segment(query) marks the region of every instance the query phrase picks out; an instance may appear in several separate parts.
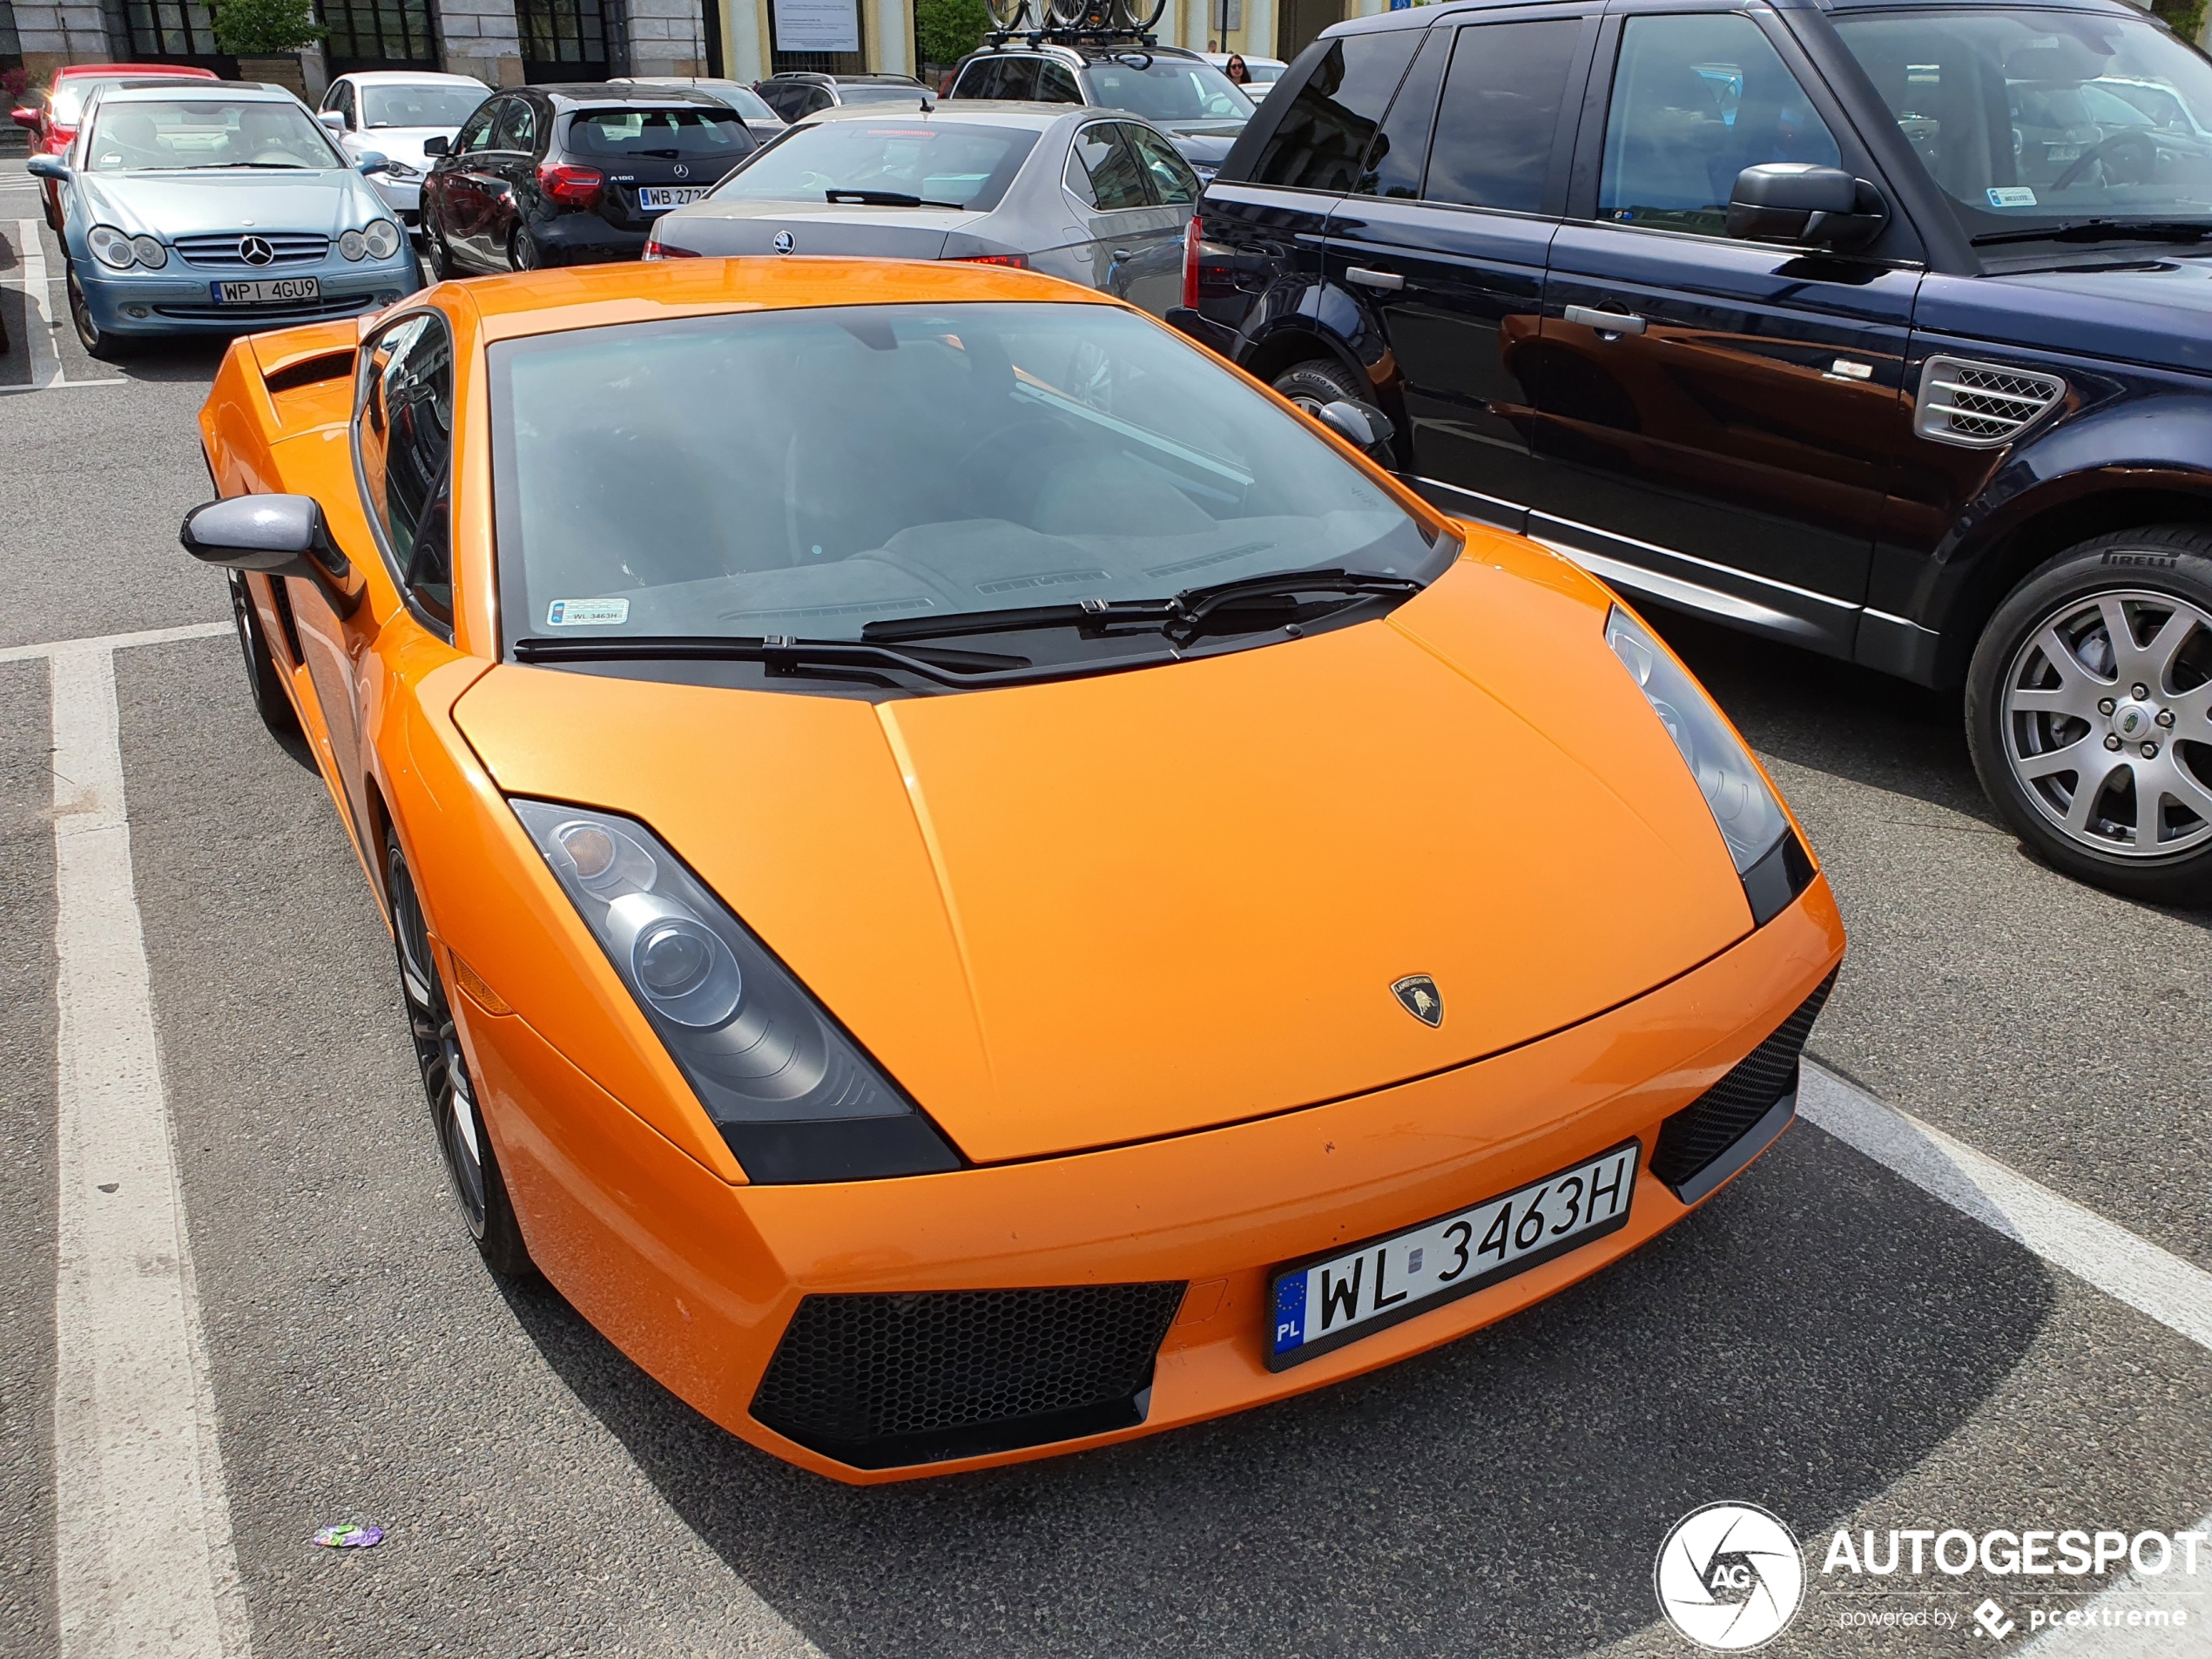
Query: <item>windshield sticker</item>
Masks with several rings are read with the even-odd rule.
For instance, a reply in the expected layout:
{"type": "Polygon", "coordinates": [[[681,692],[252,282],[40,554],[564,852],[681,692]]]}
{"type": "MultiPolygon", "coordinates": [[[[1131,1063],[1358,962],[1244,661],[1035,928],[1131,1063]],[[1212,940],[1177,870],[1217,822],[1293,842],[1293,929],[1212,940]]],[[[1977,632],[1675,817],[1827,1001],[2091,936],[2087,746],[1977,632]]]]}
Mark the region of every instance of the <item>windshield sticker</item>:
{"type": "Polygon", "coordinates": [[[2037,204],[2034,190],[2026,187],[1992,187],[1986,192],[1990,204],[1993,208],[2034,207],[2037,204]]]}
{"type": "Polygon", "coordinates": [[[626,598],[609,599],[567,599],[550,602],[547,616],[547,625],[553,628],[590,626],[619,625],[626,623],[630,604],[626,598]]]}

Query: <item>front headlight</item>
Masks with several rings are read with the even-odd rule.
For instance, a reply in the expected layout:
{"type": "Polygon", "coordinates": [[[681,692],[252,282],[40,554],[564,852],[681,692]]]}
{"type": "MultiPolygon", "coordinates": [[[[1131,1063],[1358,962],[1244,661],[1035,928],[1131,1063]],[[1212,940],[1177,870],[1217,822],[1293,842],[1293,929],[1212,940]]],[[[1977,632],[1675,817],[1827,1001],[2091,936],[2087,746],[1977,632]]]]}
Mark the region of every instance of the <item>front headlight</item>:
{"type": "Polygon", "coordinates": [[[350,261],[358,261],[363,259],[368,250],[366,238],[361,231],[349,229],[342,233],[338,239],[338,250],[343,258],[350,261]]]}
{"type": "Polygon", "coordinates": [[[136,261],[136,254],[130,238],[121,231],[107,226],[94,226],[87,234],[87,243],[96,260],[117,270],[128,270],[136,261]]]}
{"type": "Polygon", "coordinates": [[[1720,831],[1753,910],[1756,923],[1762,926],[1811,882],[1812,867],[1764,777],[1737,735],[1692,678],[1627,610],[1615,604],[1606,619],[1607,643],[1630,672],[1689,767],[1720,831]]]}
{"type": "Polygon", "coordinates": [[[388,259],[398,249],[401,241],[401,232],[391,220],[380,219],[373,221],[366,227],[363,234],[368,253],[377,260],[388,259]]]}
{"type": "Polygon", "coordinates": [[[855,1180],[954,1170],[961,1160],[926,1117],[812,999],[796,980],[647,828],[626,817],[518,798],[512,807],[752,1180],[775,1183],[855,1180]]]}
{"type": "Polygon", "coordinates": [[[166,248],[154,237],[144,234],[132,238],[131,245],[136,263],[148,269],[160,269],[165,265],[167,258],[166,248]]]}
{"type": "Polygon", "coordinates": [[[396,159],[389,159],[384,171],[387,178],[402,180],[419,179],[422,174],[421,170],[403,161],[396,159]]]}

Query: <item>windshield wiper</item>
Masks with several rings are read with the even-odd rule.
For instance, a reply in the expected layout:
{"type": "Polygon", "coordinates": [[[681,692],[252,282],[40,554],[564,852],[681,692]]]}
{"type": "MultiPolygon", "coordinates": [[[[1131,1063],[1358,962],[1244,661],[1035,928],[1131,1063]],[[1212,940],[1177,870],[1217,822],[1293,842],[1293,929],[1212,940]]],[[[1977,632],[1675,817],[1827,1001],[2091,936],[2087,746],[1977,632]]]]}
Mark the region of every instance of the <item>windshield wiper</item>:
{"type": "Polygon", "coordinates": [[[825,192],[825,199],[830,203],[906,207],[924,206],[959,209],[963,204],[927,199],[907,193],[857,189],[831,189],[825,192]]]}
{"type": "Polygon", "coordinates": [[[2086,243],[2130,239],[2180,243],[2196,242],[2212,234],[2212,223],[2182,220],[2118,220],[2094,219],[2054,226],[1986,233],[1972,237],[1971,245],[1978,246],[2047,240],[2073,243],[2086,243]]]}
{"type": "Polygon", "coordinates": [[[519,662],[550,664],[634,660],[740,661],[762,663],[769,673],[800,675],[825,670],[894,671],[912,674],[939,685],[963,686],[1030,677],[1031,659],[1015,655],[941,650],[904,652],[868,642],[801,639],[782,635],[760,636],[635,636],[590,639],[526,637],[516,640],[512,652],[519,662]]]}
{"type": "Polygon", "coordinates": [[[1165,599],[1127,601],[1092,600],[986,611],[964,612],[941,618],[918,617],[870,622],[861,629],[864,641],[887,643],[981,634],[1069,628],[1097,634],[1116,626],[1140,626],[1187,637],[1202,631],[1204,620],[1219,610],[1232,610],[1270,600],[1291,600],[1303,592],[1406,597],[1420,590],[1422,583],[1409,578],[1359,574],[1334,569],[1274,573],[1186,590],[1165,599]]]}

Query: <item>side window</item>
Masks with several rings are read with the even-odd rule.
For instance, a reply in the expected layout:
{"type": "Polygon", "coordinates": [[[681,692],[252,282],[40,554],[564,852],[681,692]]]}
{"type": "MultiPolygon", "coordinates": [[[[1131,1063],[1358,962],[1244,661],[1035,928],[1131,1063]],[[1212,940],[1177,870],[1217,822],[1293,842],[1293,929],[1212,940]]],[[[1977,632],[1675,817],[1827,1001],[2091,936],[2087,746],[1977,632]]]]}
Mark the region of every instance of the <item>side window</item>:
{"type": "Polygon", "coordinates": [[[1358,181],[1362,160],[1422,36],[1420,30],[1399,29],[1353,35],[1334,40],[1292,97],[1291,104],[1257,156],[1251,182],[1334,192],[1349,192],[1358,181]]]}
{"type": "Polygon", "coordinates": [[[396,577],[413,599],[433,618],[449,627],[452,615],[449,491],[452,453],[453,357],[450,334],[443,319],[433,314],[419,314],[403,320],[377,337],[364,356],[358,388],[354,432],[366,503],[379,527],[396,577]]]}
{"type": "Polygon", "coordinates": [[[1156,200],[1163,204],[1178,206],[1196,202],[1201,185],[1191,168],[1165,139],[1151,129],[1123,123],[1122,132],[1150,182],[1156,200]]]}
{"type": "Polygon", "coordinates": [[[1631,17],[1624,24],[1608,119],[1598,203],[1599,219],[1715,236],[1724,235],[1726,206],[1738,172],[1759,162],[1797,162],[1839,166],[1841,154],[1832,135],[1763,32],[1750,18],[1732,13],[1631,17]]]}
{"type": "Polygon", "coordinates": [[[949,96],[955,98],[988,98],[995,95],[1001,60],[994,56],[971,59],[965,67],[949,96]]]}
{"type": "Polygon", "coordinates": [[[1472,26],[1460,29],[1440,112],[1424,194],[1430,200],[1527,213],[1544,212],[1546,183],[1581,24],[1570,18],[1472,26]]]}
{"type": "Polygon", "coordinates": [[[1118,123],[1097,123],[1083,127],[1074,140],[1067,171],[1068,186],[1081,199],[1101,212],[1111,212],[1151,206],[1138,165],[1118,135],[1118,123]]]}
{"type": "Polygon", "coordinates": [[[1418,198],[1450,40],[1446,30],[1432,29],[1424,31],[1413,68],[1404,78],[1371,145],[1353,190],[1354,193],[1400,198],[1418,198]]]}
{"type": "Polygon", "coordinates": [[[341,81],[335,84],[329,89],[322,106],[324,110],[342,113],[349,129],[357,126],[352,83],[341,81]]]}
{"type": "Polygon", "coordinates": [[[1066,64],[1048,60],[1040,64],[1036,91],[1031,95],[1039,101],[1082,105],[1084,99],[1073,71],[1066,64]]]}
{"type": "Polygon", "coordinates": [[[499,151],[528,153],[535,149],[535,111],[524,98],[514,97],[507,100],[496,124],[491,147],[499,151]]]}
{"type": "Polygon", "coordinates": [[[836,101],[834,96],[827,88],[819,84],[811,84],[805,88],[799,111],[800,115],[811,114],[833,106],[836,101]]]}
{"type": "Polygon", "coordinates": [[[489,146],[496,117],[503,111],[507,100],[493,99],[480,107],[459,130],[450,147],[451,152],[481,152],[489,146]]]}
{"type": "Polygon", "coordinates": [[[1033,100],[1037,95],[1042,60],[1032,57],[1011,57],[1001,60],[1001,72],[993,96],[1001,99],[1033,100]]]}

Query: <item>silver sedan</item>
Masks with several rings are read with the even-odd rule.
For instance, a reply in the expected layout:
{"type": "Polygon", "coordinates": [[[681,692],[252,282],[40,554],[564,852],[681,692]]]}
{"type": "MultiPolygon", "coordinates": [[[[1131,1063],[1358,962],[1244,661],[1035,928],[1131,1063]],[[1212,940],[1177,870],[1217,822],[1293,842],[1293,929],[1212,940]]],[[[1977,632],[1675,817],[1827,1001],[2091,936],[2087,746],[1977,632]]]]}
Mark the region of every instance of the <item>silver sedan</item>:
{"type": "Polygon", "coordinates": [[[1024,266],[1118,295],[1157,315],[1180,301],[1183,238],[1201,185],[1161,130],[1124,111],[968,99],[941,102],[933,111],[838,109],[806,118],[734,169],[708,196],[660,219],[645,250],[645,258],[781,254],[982,260],[1024,266]]]}

